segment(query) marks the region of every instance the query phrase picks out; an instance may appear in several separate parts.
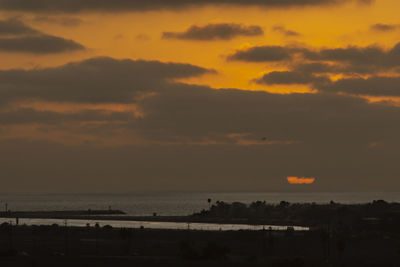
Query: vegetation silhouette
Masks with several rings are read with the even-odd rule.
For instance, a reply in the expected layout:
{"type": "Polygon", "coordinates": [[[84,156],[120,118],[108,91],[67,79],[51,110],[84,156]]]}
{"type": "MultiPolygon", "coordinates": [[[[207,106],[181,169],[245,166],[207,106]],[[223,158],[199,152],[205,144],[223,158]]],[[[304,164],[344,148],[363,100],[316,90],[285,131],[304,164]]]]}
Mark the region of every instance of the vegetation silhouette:
{"type": "Polygon", "coordinates": [[[243,222],[266,223],[262,230],[254,231],[207,231],[193,230],[189,227],[185,230],[170,230],[118,228],[107,225],[102,227],[98,224],[86,225],[82,227],[70,227],[67,223],[62,226],[55,224],[47,226],[12,225],[13,219],[0,225],[0,266],[14,267],[27,266],[116,266],[158,266],[162,264],[168,266],[270,266],[274,267],[305,266],[350,266],[354,267],[375,266],[397,266],[400,255],[400,229],[400,204],[387,202],[383,200],[377,200],[367,204],[342,204],[332,201],[326,204],[304,203],[291,203],[284,201],[275,204],[262,201],[257,201],[247,204],[238,202],[228,203],[219,200],[211,204],[209,209],[184,218],[189,221],[194,218],[201,220],[219,222],[243,222]],[[288,227],[286,231],[275,231],[267,225],[272,222],[296,224],[310,226],[310,231],[294,231],[294,227],[288,227]]]}

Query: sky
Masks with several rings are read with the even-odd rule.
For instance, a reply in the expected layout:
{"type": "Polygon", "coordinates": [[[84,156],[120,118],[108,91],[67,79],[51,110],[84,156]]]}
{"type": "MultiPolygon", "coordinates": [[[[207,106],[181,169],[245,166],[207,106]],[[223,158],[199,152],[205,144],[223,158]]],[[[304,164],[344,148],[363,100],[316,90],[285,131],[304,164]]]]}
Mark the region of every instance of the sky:
{"type": "Polygon", "coordinates": [[[398,163],[400,144],[400,34],[399,1],[392,0],[117,0],[0,0],[0,162],[1,192],[117,192],[170,191],[345,192],[400,191],[400,167],[398,163]]]}

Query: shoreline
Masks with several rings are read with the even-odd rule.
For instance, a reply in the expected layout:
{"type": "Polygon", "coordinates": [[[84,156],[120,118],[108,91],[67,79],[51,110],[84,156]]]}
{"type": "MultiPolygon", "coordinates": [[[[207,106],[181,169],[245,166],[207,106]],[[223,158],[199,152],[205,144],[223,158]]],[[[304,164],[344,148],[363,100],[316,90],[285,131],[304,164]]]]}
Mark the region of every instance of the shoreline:
{"type": "Polygon", "coordinates": [[[82,210],[77,210],[73,211],[34,211],[6,212],[0,213],[0,219],[11,219],[15,220],[20,219],[66,220],[99,221],[110,221],[143,222],[175,223],[189,223],[210,224],[233,225],[244,225],[261,226],[268,225],[268,226],[309,227],[308,226],[299,222],[280,220],[261,220],[263,219],[250,220],[246,218],[209,218],[190,215],[186,216],[138,216],[122,215],[126,213],[119,210],[109,210],[105,211],[101,210],[86,211],[82,210]]]}

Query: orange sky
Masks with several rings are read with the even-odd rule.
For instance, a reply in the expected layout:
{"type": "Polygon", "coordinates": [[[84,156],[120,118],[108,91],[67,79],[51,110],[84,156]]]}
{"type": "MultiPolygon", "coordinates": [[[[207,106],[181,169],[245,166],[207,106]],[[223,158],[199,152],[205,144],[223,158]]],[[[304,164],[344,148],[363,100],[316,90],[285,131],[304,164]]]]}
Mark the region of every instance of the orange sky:
{"type": "MultiPolygon", "coordinates": [[[[56,23],[36,20],[37,14],[4,12],[0,15],[3,19],[10,18],[18,18],[30,26],[45,33],[73,40],[88,48],[84,51],[46,55],[36,55],[21,53],[0,52],[0,69],[6,70],[18,68],[31,69],[58,66],[71,62],[99,56],[106,56],[123,59],[135,59],[156,60],[164,62],[183,62],[215,70],[218,72],[180,80],[187,83],[206,85],[216,88],[242,88],[248,90],[263,90],[276,93],[313,92],[309,85],[263,85],[255,83],[254,80],[271,71],[286,71],[288,67],[281,63],[265,63],[227,62],[226,57],[237,50],[260,45],[273,45],[305,47],[312,49],[376,45],[389,49],[398,41],[399,30],[384,33],[371,31],[370,26],[377,23],[400,24],[398,13],[400,2],[395,0],[378,0],[372,6],[352,3],[331,7],[318,7],[283,9],[252,7],[204,7],[178,11],[151,11],[147,12],[67,14],[52,17],[53,19],[62,18],[77,19],[82,21],[80,25],[67,26],[56,23]],[[163,31],[185,31],[189,26],[223,22],[261,26],[265,35],[251,37],[241,36],[229,40],[209,41],[171,40],[161,38],[163,31]],[[289,30],[299,32],[299,36],[288,36],[273,30],[273,26],[281,26],[289,30]]],[[[132,105],[91,106],[74,103],[55,104],[42,102],[38,103],[22,103],[21,107],[28,107],[43,111],[74,112],[84,109],[96,109],[120,111],[136,110],[132,105]]],[[[36,135],[32,133],[33,125],[26,131],[20,131],[21,125],[14,129],[11,125],[6,131],[15,136],[15,131],[22,135],[29,132],[31,137],[36,135]]],[[[397,101],[397,98],[370,97],[372,101],[392,99],[397,101]]],[[[53,131],[52,138],[59,136],[58,140],[66,138],[53,131]]]]}
{"type": "MultiPolygon", "coordinates": [[[[182,188],[225,189],[227,184],[239,190],[266,190],[298,188],[290,184],[314,184],[304,187],[317,189],[374,187],[381,184],[376,177],[391,182],[398,180],[400,173],[396,159],[400,150],[398,118],[400,114],[400,38],[400,0],[344,0],[319,2],[300,0],[313,5],[299,6],[298,1],[285,1],[294,7],[264,7],[278,2],[267,0],[249,1],[258,5],[250,5],[244,0],[227,1],[241,5],[216,5],[185,7],[175,10],[169,6],[162,8],[158,6],[150,11],[120,9],[134,3],[146,5],[145,0],[100,2],[106,10],[90,5],[92,1],[69,0],[67,5],[51,2],[57,13],[43,10],[44,0],[17,2],[26,11],[10,11],[7,6],[12,2],[0,0],[0,166],[10,177],[28,180],[31,174],[44,185],[51,184],[53,177],[64,177],[61,182],[67,186],[72,178],[89,186],[101,176],[107,190],[109,176],[120,178],[122,183],[152,188],[155,183],[174,189],[178,183],[182,188]],[[207,40],[176,38],[191,27],[204,28],[208,25],[227,25],[245,28],[250,26],[262,29],[263,34],[236,33],[231,39],[219,36],[207,40]],[[267,50],[257,53],[253,49],[268,47],[283,49],[283,59],[263,59],[271,56],[267,50]],[[256,55],[251,59],[234,57],[242,52],[248,56],[252,50],[256,55]],[[82,5],[89,8],[85,12],[65,7],[82,5]],[[18,25],[28,29],[27,37],[15,30],[18,25]],[[317,63],[313,70],[300,68],[308,63],[317,63]],[[48,40],[38,45],[30,39],[36,37],[48,40]],[[163,32],[175,33],[174,38],[163,38],[163,32]],[[110,5],[121,5],[114,11],[107,10],[110,5]],[[16,36],[7,35],[7,26],[16,36]],[[57,51],[50,51],[54,40],[57,51]],[[356,185],[354,179],[362,182],[356,185]]],[[[186,0],[174,0],[182,6],[186,0]]],[[[202,0],[187,0],[197,4],[202,0]]],[[[224,0],[209,0],[215,4],[224,0]]],[[[274,49],[272,57],[279,55],[274,49]]],[[[15,189],[19,180],[15,179],[15,189]]]]}
{"type": "Polygon", "coordinates": [[[395,0],[378,0],[372,6],[350,3],[334,7],[323,7],[282,9],[219,7],[205,7],[175,12],[166,11],[137,12],[117,14],[77,14],[60,16],[82,19],[83,23],[77,26],[66,26],[34,20],[35,15],[16,13],[3,13],[0,17],[22,16],[23,20],[31,26],[46,33],[74,40],[88,47],[87,51],[56,55],[39,56],[13,53],[0,53],[1,58],[0,69],[45,67],[61,65],[68,62],[96,56],[181,62],[185,62],[217,70],[218,74],[212,74],[197,78],[188,79],[190,83],[205,84],[217,88],[243,88],[255,90],[266,90],[283,93],[307,91],[307,86],[269,86],[259,85],[251,81],[272,70],[284,70],[285,66],[277,64],[231,62],[227,64],[225,57],[240,48],[261,45],[299,45],[313,48],[328,47],[364,46],[376,44],[386,48],[392,47],[398,40],[399,31],[384,33],[373,32],[369,29],[371,25],[377,23],[400,24],[397,12],[400,7],[400,3],[395,0]],[[246,37],[238,37],[228,41],[205,41],[167,40],[160,38],[163,31],[182,31],[193,25],[229,22],[261,26],[265,32],[264,36],[246,37]],[[286,37],[281,33],[271,30],[276,24],[298,32],[302,35],[294,37],[286,37]]]}

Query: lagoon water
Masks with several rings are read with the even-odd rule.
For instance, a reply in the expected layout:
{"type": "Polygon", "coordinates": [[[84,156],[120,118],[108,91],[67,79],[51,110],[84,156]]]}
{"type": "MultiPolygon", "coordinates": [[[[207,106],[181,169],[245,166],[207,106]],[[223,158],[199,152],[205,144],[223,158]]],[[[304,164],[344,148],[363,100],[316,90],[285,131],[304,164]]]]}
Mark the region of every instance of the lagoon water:
{"type": "MultiPolygon", "coordinates": [[[[101,227],[108,225],[118,228],[139,228],[143,227],[147,229],[164,229],[187,230],[219,231],[249,230],[255,231],[260,230],[266,230],[283,231],[287,230],[288,226],[266,225],[229,224],[203,223],[195,223],[173,222],[161,222],[139,221],[104,220],[76,220],[68,219],[70,220],[52,219],[19,219],[19,225],[51,225],[56,224],[60,226],[68,226],[81,227],[94,226],[97,224],[101,227]]],[[[15,219],[7,218],[0,218],[0,224],[7,222],[12,224],[16,223],[15,219]]],[[[309,227],[295,226],[290,226],[296,231],[308,231],[309,227]]]]}
{"type": "Polygon", "coordinates": [[[104,209],[110,208],[122,210],[129,215],[151,215],[156,212],[159,215],[188,215],[210,207],[206,199],[211,198],[213,202],[218,201],[233,202],[237,201],[245,203],[250,203],[258,200],[265,201],[269,203],[278,203],[283,200],[293,203],[315,202],[316,203],[327,203],[332,200],[341,203],[364,203],[379,199],[383,199],[390,202],[400,202],[400,193],[287,193],[186,193],[165,192],[161,193],[142,193],[120,194],[0,194],[0,210],[5,209],[5,203],[8,203],[8,209],[15,211],[69,210],[104,209]]]}

